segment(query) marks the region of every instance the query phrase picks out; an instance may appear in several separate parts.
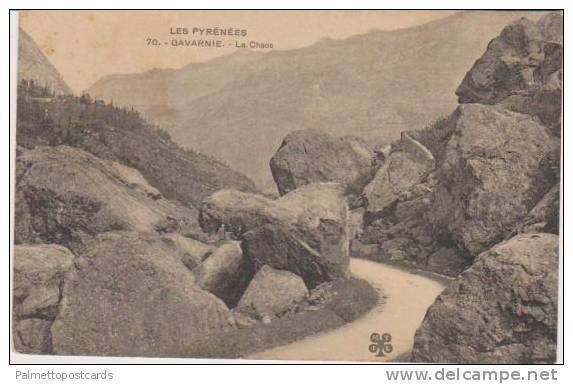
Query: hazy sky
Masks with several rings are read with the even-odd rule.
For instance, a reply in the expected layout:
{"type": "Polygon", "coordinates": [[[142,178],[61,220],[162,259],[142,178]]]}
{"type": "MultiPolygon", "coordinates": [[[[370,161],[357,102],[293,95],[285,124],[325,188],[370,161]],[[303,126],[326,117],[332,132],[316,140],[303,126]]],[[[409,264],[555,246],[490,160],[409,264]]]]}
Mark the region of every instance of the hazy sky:
{"type": "Polygon", "coordinates": [[[442,11],[237,11],[26,11],[21,14],[20,26],[27,31],[60,72],[70,87],[76,92],[80,92],[90,86],[101,77],[108,74],[141,72],[154,68],[179,68],[191,62],[201,62],[236,51],[235,42],[248,43],[252,41],[272,43],[274,49],[284,50],[307,46],[325,37],[342,38],[376,29],[389,30],[413,26],[450,15],[455,12],[442,11]],[[173,38],[190,39],[212,39],[223,40],[222,48],[175,47],[170,45],[173,38]],[[247,30],[247,36],[232,37],[200,36],[198,32],[192,34],[193,28],[215,28],[247,30]],[[188,28],[189,34],[175,35],[170,33],[179,27],[188,28]],[[148,39],[156,39],[162,46],[148,46],[148,39]]]}

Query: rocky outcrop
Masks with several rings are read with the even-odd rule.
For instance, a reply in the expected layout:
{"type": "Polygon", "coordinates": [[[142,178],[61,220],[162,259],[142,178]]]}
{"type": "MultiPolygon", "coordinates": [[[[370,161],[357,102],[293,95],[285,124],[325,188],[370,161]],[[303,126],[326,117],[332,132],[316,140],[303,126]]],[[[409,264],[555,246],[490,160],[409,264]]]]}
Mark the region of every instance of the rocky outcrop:
{"type": "Polygon", "coordinates": [[[370,183],[364,188],[363,195],[366,200],[366,209],[368,216],[379,213],[396,201],[397,201],[401,194],[406,192],[413,186],[424,180],[435,167],[435,161],[431,152],[417,141],[411,138],[407,133],[403,133],[400,141],[393,147],[391,152],[382,166],[378,171],[370,183]]]}
{"type": "Polygon", "coordinates": [[[559,168],[559,142],[554,134],[560,120],[562,15],[554,13],[541,18],[537,23],[522,19],[505,28],[501,35],[490,43],[487,50],[468,73],[457,91],[461,105],[449,116],[438,119],[422,130],[403,132],[401,139],[383,150],[375,150],[375,162],[379,168],[372,180],[364,188],[362,198],[365,204],[362,230],[353,231],[352,254],[359,257],[411,266],[455,276],[467,267],[475,256],[495,244],[520,232],[557,232],[559,216],[558,172],[559,168]],[[554,193],[547,192],[557,183],[554,193]]]}
{"type": "Polygon", "coordinates": [[[241,297],[254,273],[252,265],[248,259],[243,254],[239,242],[234,241],[222,245],[213,252],[206,260],[193,270],[196,283],[203,289],[222,299],[230,308],[234,307],[241,297]]]}
{"type": "Polygon", "coordinates": [[[145,232],[198,232],[198,226],[195,218],[197,214],[195,210],[162,198],[159,192],[148,184],[138,171],[114,162],[100,159],[82,150],[64,146],[56,147],[38,147],[33,150],[21,150],[17,158],[17,173],[15,239],[16,243],[58,243],[71,247],[85,237],[112,230],[131,230],[145,232]]]}
{"type": "Polygon", "coordinates": [[[13,270],[14,274],[13,287],[13,340],[16,351],[23,353],[50,353],[52,348],[50,328],[59,311],[62,294],[61,289],[65,277],[72,268],[74,256],[68,249],[57,245],[16,245],[14,249],[13,270]]]}
{"type": "Polygon", "coordinates": [[[432,173],[423,183],[417,184],[401,194],[397,201],[382,212],[366,222],[367,226],[351,245],[351,251],[354,256],[384,262],[411,266],[452,276],[456,276],[468,265],[469,261],[455,246],[448,238],[448,234],[440,228],[432,225],[432,208],[437,180],[432,173]]]}
{"type": "Polygon", "coordinates": [[[76,260],[75,268],[65,283],[60,311],[52,327],[52,345],[54,354],[75,355],[187,357],[194,339],[230,328],[228,324],[231,314],[223,302],[214,296],[200,289],[195,285],[192,273],[183,266],[177,254],[173,253],[156,235],[130,232],[113,232],[97,236],[89,245],[89,250],[76,260]]]}
{"type": "Polygon", "coordinates": [[[301,276],[310,288],[322,282],[348,275],[349,222],[349,214],[342,187],[334,183],[318,183],[303,186],[274,201],[259,196],[232,191],[220,191],[205,201],[201,209],[200,222],[203,229],[213,232],[222,227],[233,232],[242,241],[241,245],[244,254],[252,263],[256,271],[266,264],[274,268],[291,271],[301,276]]]}
{"type": "Polygon", "coordinates": [[[422,324],[416,333],[412,359],[417,362],[498,364],[525,363],[555,363],[558,315],[558,257],[559,237],[552,234],[521,234],[479,255],[473,265],[461,275],[440,295],[429,309],[422,324]]]}
{"type": "Polygon", "coordinates": [[[270,169],[281,196],[303,185],[324,182],[337,182],[349,189],[353,189],[355,184],[363,186],[367,180],[371,178],[371,172],[370,168],[373,158],[373,151],[364,143],[357,139],[347,137],[341,138],[335,137],[317,130],[309,129],[289,133],[284,139],[280,147],[270,160],[270,169]]]}
{"type": "Polygon", "coordinates": [[[552,13],[543,17],[536,23],[525,18],[520,19],[506,27],[499,36],[491,41],[487,50],[467,74],[456,92],[460,103],[502,104],[510,110],[536,116],[556,134],[560,134],[562,75],[563,43],[562,39],[563,29],[563,17],[561,13],[552,13]]]}
{"type": "Polygon", "coordinates": [[[259,320],[266,318],[272,318],[281,314],[288,310],[295,304],[305,299],[308,295],[308,291],[302,279],[296,275],[290,272],[277,270],[266,265],[265,264],[257,273],[251,281],[247,289],[241,298],[234,312],[245,314],[259,320]]]}
{"type": "MultiPolygon", "coordinates": [[[[562,14],[549,14],[536,23],[523,19],[511,24],[496,38],[466,76],[457,92],[461,105],[452,115],[413,135],[431,148],[437,161],[436,180],[425,209],[429,230],[437,246],[453,246],[428,259],[427,265],[446,262],[456,253],[473,263],[443,292],[429,309],[421,326],[416,333],[412,359],[418,362],[463,363],[553,363],[556,358],[558,290],[558,255],[559,237],[545,232],[559,233],[559,141],[561,109],[562,14]]],[[[389,234],[402,224],[410,230],[424,228],[423,223],[409,222],[385,212],[382,230],[374,233],[389,234]]],[[[393,236],[385,242],[395,254],[423,243],[420,239],[412,244],[393,236]]],[[[377,250],[370,247],[363,250],[373,255],[377,250]]],[[[363,234],[372,232],[368,227],[363,234]]]]}
{"type": "Polygon", "coordinates": [[[520,232],[557,232],[559,217],[559,141],[561,98],[562,14],[552,13],[543,17],[536,23],[526,19],[521,19],[507,26],[498,37],[491,41],[486,51],[467,74],[456,92],[461,104],[453,113],[430,124],[424,130],[404,132],[400,142],[393,144],[380,169],[363,193],[367,202],[364,230],[352,247],[355,255],[372,259],[410,265],[455,276],[471,263],[472,258],[493,245],[520,232]],[[435,161],[435,171],[430,162],[410,163],[402,160],[406,151],[399,149],[403,143],[420,143],[420,147],[429,149],[435,161]],[[554,193],[548,192],[554,186],[554,193]]]}
{"type": "Polygon", "coordinates": [[[437,173],[438,180],[432,210],[432,218],[436,227],[446,228],[459,246],[474,256],[502,240],[523,220],[534,206],[555,183],[553,169],[559,165],[559,141],[549,133],[546,127],[530,116],[509,111],[500,106],[491,106],[476,104],[463,104],[458,108],[454,132],[446,147],[444,162],[437,173]]]}

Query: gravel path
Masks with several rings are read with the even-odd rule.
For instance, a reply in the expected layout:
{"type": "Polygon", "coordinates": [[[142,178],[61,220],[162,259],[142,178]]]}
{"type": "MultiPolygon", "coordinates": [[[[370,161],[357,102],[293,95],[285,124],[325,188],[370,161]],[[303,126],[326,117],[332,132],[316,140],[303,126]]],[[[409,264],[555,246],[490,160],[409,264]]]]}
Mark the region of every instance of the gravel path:
{"type": "Polygon", "coordinates": [[[350,267],[354,276],[364,279],[383,294],[384,298],[367,314],[355,321],[340,328],[320,334],[289,344],[271,349],[249,356],[250,359],[348,361],[369,361],[376,362],[392,360],[411,351],[415,332],[423,319],[427,309],[445,287],[442,283],[425,276],[405,271],[388,265],[361,259],[352,258],[350,267]],[[392,352],[380,357],[369,351],[370,337],[375,332],[381,335],[387,333],[391,335],[392,352]]]}

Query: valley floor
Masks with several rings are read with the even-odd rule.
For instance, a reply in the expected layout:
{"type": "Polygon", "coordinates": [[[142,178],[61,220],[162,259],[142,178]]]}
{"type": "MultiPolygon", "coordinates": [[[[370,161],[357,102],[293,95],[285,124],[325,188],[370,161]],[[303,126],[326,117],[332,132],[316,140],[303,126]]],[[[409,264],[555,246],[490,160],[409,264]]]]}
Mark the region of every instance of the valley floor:
{"type": "Polygon", "coordinates": [[[391,266],[367,260],[351,258],[351,273],[356,277],[365,280],[384,295],[385,300],[379,300],[378,304],[364,316],[355,321],[337,329],[303,339],[290,344],[267,350],[247,357],[253,359],[341,361],[367,361],[376,362],[393,360],[410,353],[413,345],[415,331],[421,323],[428,308],[443,290],[445,285],[430,277],[391,266]],[[392,352],[380,357],[369,351],[371,333],[387,333],[391,335],[392,352]]]}

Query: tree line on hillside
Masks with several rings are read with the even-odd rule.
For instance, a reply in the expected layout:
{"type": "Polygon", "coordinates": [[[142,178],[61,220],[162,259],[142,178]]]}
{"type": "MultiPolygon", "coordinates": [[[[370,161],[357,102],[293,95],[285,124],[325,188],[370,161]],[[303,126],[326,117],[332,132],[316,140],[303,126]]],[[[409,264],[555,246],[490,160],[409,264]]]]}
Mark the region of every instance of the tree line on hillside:
{"type": "Polygon", "coordinates": [[[79,96],[57,94],[50,87],[31,80],[22,79],[18,84],[17,105],[17,145],[29,149],[39,145],[51,146],[66,145],[83,149],[99,157],[119,162],[139,170],[148,182],[160,190],[165,197],[176,199],[198,207],[202,199],[221,188],[234,188],[246,191],[256,190],[254,184],[245,176],[231,169],[225,164],[210,156],[199,153],[189,148],[183,148],[172,141],[168,132],[146,121],[136,109],[117,106],[110,102],[95,99],[86,93],[79,96]]]}
{"type": "Polygon", "coordinates": [[[155,137],[166,144],[193,156],[199,156],[209,160],[230,167],[225,161],[197,152],[190,148],[183,148],[172,142],[170,134],[162,128],[150,123],[142,117],[140,113],[132,107],[127,108],[114,105],[113,101],[107,103],[100,99],[95,99],[85,92],[80,96],[56,93],[51,86],[40,84],[33,80],[23,79],[19,81],[17,95],[17,133],[22,133],[16,137],[18,144],[27,147],[34,142],[32,146],[40,144],[51,145],[73,145],[75,136],[79,136],[83,133],[82,128],[90,128],[95,131],[101,130],[102,124],[107,124],[134,132],[142,131],[155,137]]]}

